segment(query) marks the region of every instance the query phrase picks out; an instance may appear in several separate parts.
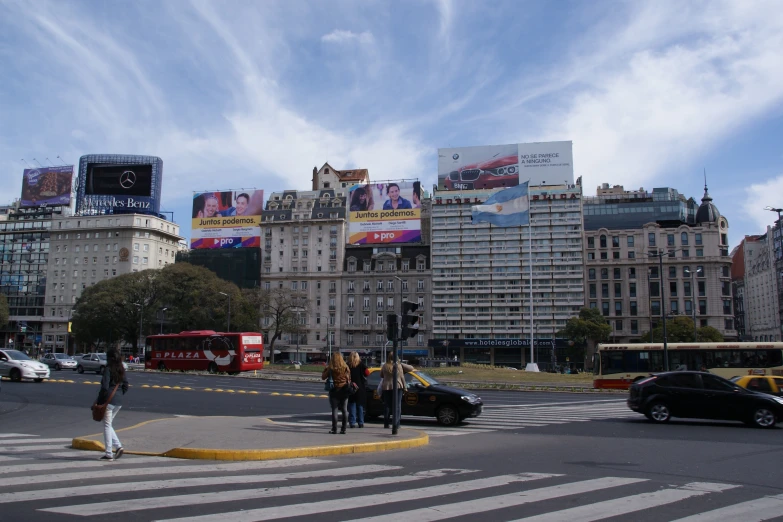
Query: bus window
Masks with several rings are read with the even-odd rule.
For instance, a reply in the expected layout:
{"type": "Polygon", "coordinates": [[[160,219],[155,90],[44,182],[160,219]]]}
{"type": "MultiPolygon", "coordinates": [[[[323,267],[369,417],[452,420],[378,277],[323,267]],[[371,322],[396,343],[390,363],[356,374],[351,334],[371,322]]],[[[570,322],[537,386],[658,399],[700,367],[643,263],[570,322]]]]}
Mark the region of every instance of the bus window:
{"type": "Polygon", "coordinates": [[[619,352],[603,352],[601,359],[602,374],[607,375],[617,373],[623,373],[626,371],[624,367],[623,353],[619,352]]]}
{"type": "Polygon", "coordinates": [[[779,350],[768,350],[765,352],[760,352],[760,356],[763,360],[763,364],[760,360],[760,365],[762,364],[766,367],[779,366],[783,365],[783,351],[779,350]]]}

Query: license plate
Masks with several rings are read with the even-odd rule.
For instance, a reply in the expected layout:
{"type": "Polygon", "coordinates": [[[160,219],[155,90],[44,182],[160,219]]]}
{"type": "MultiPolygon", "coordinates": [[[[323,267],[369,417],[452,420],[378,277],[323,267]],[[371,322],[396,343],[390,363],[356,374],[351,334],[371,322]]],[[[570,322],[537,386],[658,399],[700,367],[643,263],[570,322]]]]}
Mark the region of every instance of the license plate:
{"type": "Polygon", "coordinates": [[[474,183],[459,182],[455,182],[454,181],[453,186],[455,190],[473,190],[474,185],[472,184],[474,183]]]}

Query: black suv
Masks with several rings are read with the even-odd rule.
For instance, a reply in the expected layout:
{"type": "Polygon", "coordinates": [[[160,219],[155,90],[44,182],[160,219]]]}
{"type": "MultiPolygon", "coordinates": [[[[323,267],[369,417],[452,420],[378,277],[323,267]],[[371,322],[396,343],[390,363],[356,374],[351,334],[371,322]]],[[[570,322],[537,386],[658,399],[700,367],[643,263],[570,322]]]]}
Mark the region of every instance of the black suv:
{"type": "Polygon", "coordinates": [[[691,372],[684,371],[654,374],[631,385],[627,403],[630,409],[643,414],[653,422],[662,423],[673,417],[742,421],[747,424],[770,429],[783,418],[783,399],[766,394],[749,391],[721,377],[705,372],[691,372]]]}

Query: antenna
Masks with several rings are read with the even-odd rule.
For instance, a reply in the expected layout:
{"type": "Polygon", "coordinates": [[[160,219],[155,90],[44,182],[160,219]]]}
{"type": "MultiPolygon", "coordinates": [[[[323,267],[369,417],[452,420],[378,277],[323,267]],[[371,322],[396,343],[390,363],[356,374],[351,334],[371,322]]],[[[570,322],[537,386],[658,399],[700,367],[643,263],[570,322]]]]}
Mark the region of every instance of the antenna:
{"type": "Polygon", "coordinates": [[[707,185],[706,172],[706,168],[704,168],[704,180],[705,192],[707,189],[707,185]]]}

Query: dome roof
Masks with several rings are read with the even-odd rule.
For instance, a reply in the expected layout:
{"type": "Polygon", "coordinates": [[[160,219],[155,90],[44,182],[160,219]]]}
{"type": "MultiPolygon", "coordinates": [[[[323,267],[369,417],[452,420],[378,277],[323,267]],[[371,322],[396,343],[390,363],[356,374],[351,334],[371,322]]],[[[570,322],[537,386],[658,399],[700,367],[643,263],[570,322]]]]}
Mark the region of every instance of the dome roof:
{"type": "Polygon", "coordinates": [[[701,200],[702,202],[697,211],[695,220],[697,224],[712,222],[718,222],[720,215],[718,208],[712,203],[712,199],[708,193],[707,186],[705,182],[704,195],[701,200]]]}

